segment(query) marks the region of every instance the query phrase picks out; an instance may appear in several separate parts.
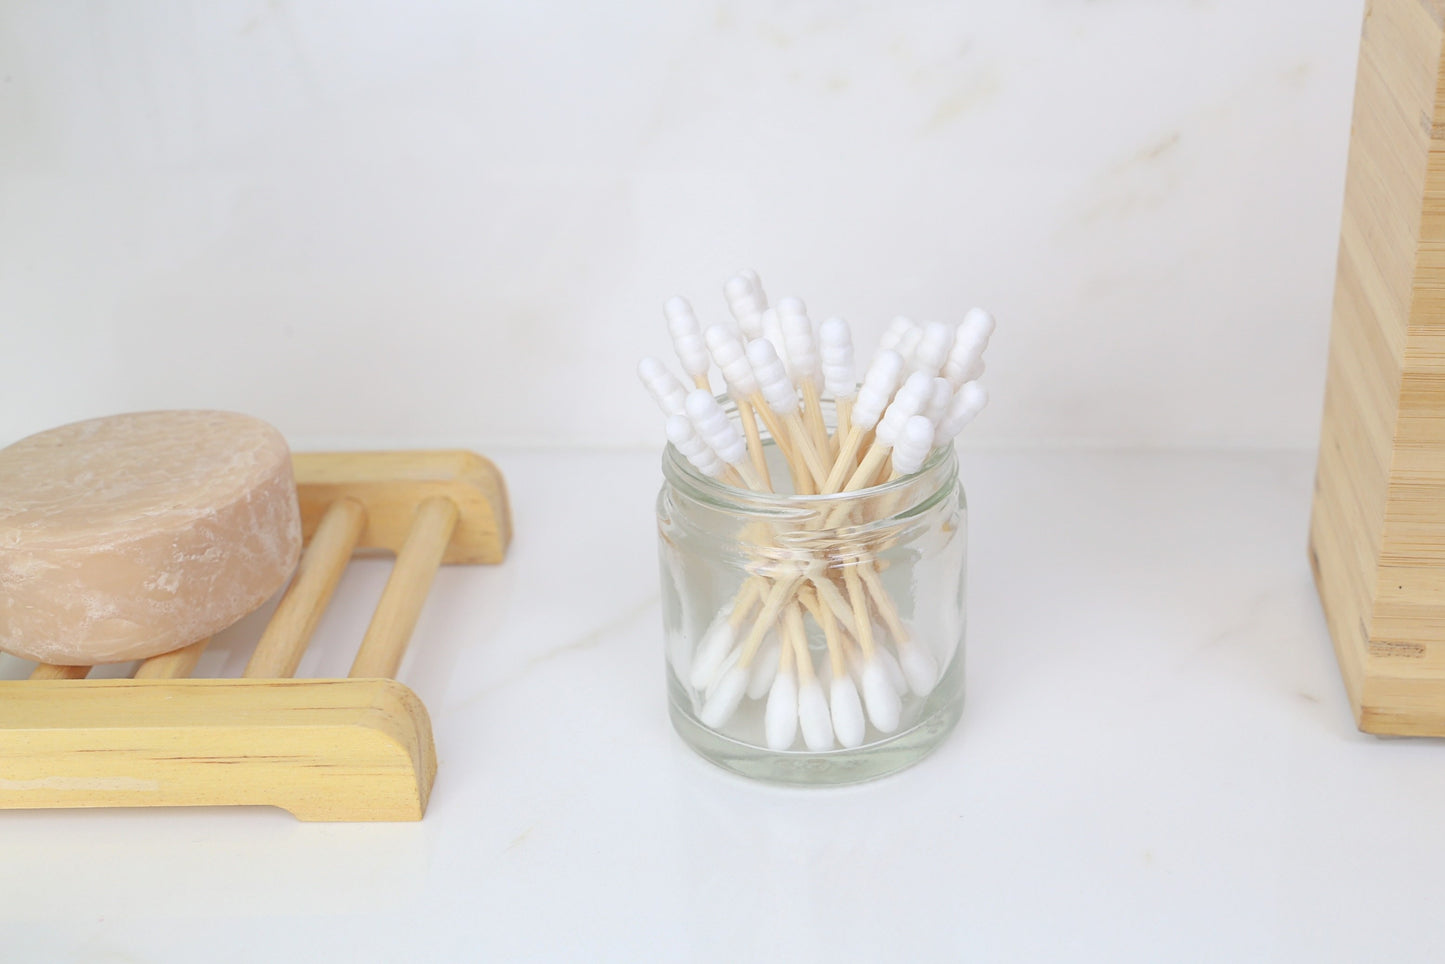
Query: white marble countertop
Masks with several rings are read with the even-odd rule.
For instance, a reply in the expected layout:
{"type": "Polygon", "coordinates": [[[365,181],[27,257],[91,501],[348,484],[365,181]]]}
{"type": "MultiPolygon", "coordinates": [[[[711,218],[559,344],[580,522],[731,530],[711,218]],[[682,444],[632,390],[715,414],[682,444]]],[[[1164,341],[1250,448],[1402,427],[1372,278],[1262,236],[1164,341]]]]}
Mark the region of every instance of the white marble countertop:
{"type": "MultiPolygon", "coordinates": [[[[1445,745],[1437,741],[1375,739],[1355,732],[1311,582],[1304,548],[1313,457],[1305,453],[970,453],[963,469],[972,507],[968,704],[958,732],[924,764],[878,783],[840,790],[783,790],[744,782],[696,758],[669,730],[662,677],[652,500],[659,477],[655,453],[493,453],[512,486],[517,537],[505,566],[442,571],[402,674],[430,706],[441,765],[427,818],[418,824],[314,825],[268,809],[0,812],[0,957],[6,961],[497,960],[1439,960],[1445,892],[1445,745]]],[[[301,674],[341,675],[387,570],[383,561],[352,566],[301,674]]],[[[215,645],[202,669],[235,674],[259,615],[215,645]]]]}

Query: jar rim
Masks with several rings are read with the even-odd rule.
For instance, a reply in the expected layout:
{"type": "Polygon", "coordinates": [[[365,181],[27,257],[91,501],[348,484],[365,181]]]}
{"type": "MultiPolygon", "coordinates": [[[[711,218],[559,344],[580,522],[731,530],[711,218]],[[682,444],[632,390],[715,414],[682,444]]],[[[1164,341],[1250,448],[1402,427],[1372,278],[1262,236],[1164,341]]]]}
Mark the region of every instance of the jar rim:
{"type": "MultiPolygon", "coordinates": [[[[857,505],[866,500],[876,500],[894,493],[914,491],[917,496],[896,506],[890,516],[905,515],[957,483],[957,456],[952,440],[933,449],[917,472],[870,486],[846,492],[811,495],[754,491],[703,474],[669,442],[665,447],[662,460],[663,474],[669,484],[691,490],[688,494],[735,511],[749,511],[767,514],[785,513],[791,510],[805,510],[810,513],[842,506],[857,505]],[[930,484],[918,487],[922,480],[929,480],[930,484]]],[[[732,414],[731,400],[724,394],[718,398],[732,414]]]]}

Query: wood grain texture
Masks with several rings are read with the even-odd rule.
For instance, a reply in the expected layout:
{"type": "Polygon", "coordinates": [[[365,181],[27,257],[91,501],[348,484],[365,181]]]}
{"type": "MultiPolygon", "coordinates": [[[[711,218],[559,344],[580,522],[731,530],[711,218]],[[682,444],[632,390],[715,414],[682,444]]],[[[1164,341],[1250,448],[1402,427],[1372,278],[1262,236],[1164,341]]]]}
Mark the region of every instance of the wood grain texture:
{"type": "Polygon", "coordinates": [[[287,678],[293,676],[316,628],[352,555],[365,525],[366,511],[360,502],[350,497],[340,497],[328,506],[303,553],[297,572],[261,637],[243,674],[246,678],[287,678]]]}
{"type": "Polygon", "coordinates": [[[402,684],[389,680],[80,680],[40,682],[0,682],[0,808],[137,806],[272,805],[309,821],[418,820],[423,815],[436,771],[429,719],[421,701],[402,684]]]}
{"type": "Polygon", "coordinates": [[[511,523],[506,489],[500,473],[491,462],[472,452],[456,451],[324,453],[298,453],[293,457],[305,539],[310,539],[329,505],[342,495],[358,500],[366,510],[366,523],[358,544],[360,548],[399,552],[408,535],[417,504],[433,496],[447,497],[458,509],[458,521],[442,561],[446,564],[500,564],[511,539],[511,523]]]}
{"type": "Polygon", "coordinates": [[[427,712],[415,694],[390,677],[399,665],[436,570],[443,563],[501,562],[512,531],[505,489],[492,464],[467,451],[297,454],[298,492],[309,546],[242,679],[189,680],[208,640],[143,662],[132,679],[84,680],[88,667],[38,665],[28,681],[0,682],[0,808],[25,808],[265,804],[282,807],[304,820],[418,820],[425,811],[437,764],[427,712]],[[358,656],[356,678],[341,681],[256,678],[259,674],[291,675],[355,547],[400,552],[358,656]]]}
{"type": "Polygon", "coordinates": [[[448,497],[432,495],[418,506],[406,541],[402,547],[349,674],[353,677],[389,677],[396,674],[429,591],[431,584],[457,524],[458,510],[448,497]]]}
{"type": "Polygon", "coordinates": [[[1311,527],[1311,561],[1346,686],[1360,728],[1376,733],[1445,735],[1445,103],[1441,54],[1445,39],[1436,4],[1419,0],[1374,0],[1367,10],[1361,44],[1334,303],[1324,416],[1311,527]]]}

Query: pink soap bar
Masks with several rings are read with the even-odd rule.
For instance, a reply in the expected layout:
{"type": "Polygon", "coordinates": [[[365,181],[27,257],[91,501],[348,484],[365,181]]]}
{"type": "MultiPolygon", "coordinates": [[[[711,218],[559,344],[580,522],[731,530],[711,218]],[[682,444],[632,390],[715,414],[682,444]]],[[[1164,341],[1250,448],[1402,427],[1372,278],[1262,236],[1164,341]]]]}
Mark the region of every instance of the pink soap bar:
{"type": "Polygon", "coordinates": [[[30,436],[0,451],[0,649],[36,661],[74,666],[125,661],[169,652],[208,637],[253,611],[284,584],[297,564],[301,546],[300,518],[288,446],[278,431],[263,421],[239,414],[208,411],[164,411],[119,415],[75,423],[30,436]]]}

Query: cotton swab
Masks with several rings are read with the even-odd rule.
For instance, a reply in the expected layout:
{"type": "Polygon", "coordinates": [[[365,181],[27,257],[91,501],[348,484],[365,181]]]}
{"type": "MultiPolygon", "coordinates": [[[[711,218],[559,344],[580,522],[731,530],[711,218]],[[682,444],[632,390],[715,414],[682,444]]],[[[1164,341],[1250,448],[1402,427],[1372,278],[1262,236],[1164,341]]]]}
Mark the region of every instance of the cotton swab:
{"type": "Polygon", "coordinates": [[[770,690],[779,669],[781,645],[775,631],[769,633],[753,662],[748,678],[746,693],[748,698],[756,700],[765,696],[770,690]]]}
{"type": "Polygon", "coordinates": [[[892,453],[891,481],[918,471],[934,446],[935,425],[926,415],[915,415],[908,419],[895,442],[892,453]]]}
{"type": "Polygon", "coordinates": [[[896,351],[906,334],[919,326],[910,319],[902,315],[894,317],[880,338],[877,350],[877,354],[887,351],[896,351]]]}
{"type": "Polygon", "coordinates": [[[746,356],[743,344],[737,333],[723,325],[713,325],[704,332],[704,339],[715,363],[721,371],[728,391],[737,407],[748,451],[754,468],[765,489],[772,490],[772,483],[753,405],[749,399],[759,393],[759,387],[746,356]]]}
{"type": "Polygon", "coordinates": [[[923,373],[915,371],[898,391],[877,425],[875,441],[841,491],[854,491],[869,484],[888,458],[905,422],[914,415],[919,414],[932,395],[932,379],[923,373]]]}
{"type": "Polygon", "coordinates": [[[861,745],[866,729],[862,707],[855,683],[847,672],[846,650],[831,610],[813,597],[800,593],[799,598],[823,631],[828,652],[830,672],[829,699],[830,714],[834,731],[839,743],[847,749],[861,745]]]}
{"type": "Polygon", "coordinates": [[[935,430],[934,445],[939,446],[946,444],[959,434],[982,410],[988,404],[988,392],[979,382],[967,382],[953,398],[945,415],[938,422],[935,430]]]}
{"type": "Polygon", "coordinates": [[[762,295],[760,287],[756,287],[748,278],[740,274],[729,280],[723,289],[730,311],[747,341],[763,336],[762,315],[767,307],[766,297],[762,295]]]}
{"type": "Polygon", "coordinates": [[[735,470],[746,486],[755,491],[763,490],[763,484],[750,463],[746,444],[741,433],[709,390],[697,389],[688,395],[685,404],[686,414],[702,440],[725,463],[735,470]]]}
{"type": "Polygon", "coordinates": [[[819,330],[819,349],[825,393],[833,396],[835,405],[835,431],[830,453],[834,459],[851,422],[852,405],[858,390],[851,330],[847,322],[835,316],[823,322],[819,330]]]}
{"type": "Polygon", "coordinates": [[[801,390],[803,402],[803,417],[815,449],[821,452],[828,452],[828,436],[823,418],[819,390],[821,378],[821,365],[816,333],[802,301],[795,298],[784,298],[777,307],[786,348],[787,370],[794,384],[801,390]]]}
{"type": "Polygon", "coordinates": [[[796,737],[798,725],[798,679],[793,667],[795,661],[793,647],[786,643],[782,645],[778,672],[768,693],[764,721],[765,741],[771,750],[784,750],[790,748],[796,737]]]}
{"type": "MultiPolygon", "coordinates": [[[[792,451],[800,455],[812,482],[803,494],[812,494],[826,477],[827,472],[798,413],[799,403],[798,396],[788,377],[785,367],[768,339],[758,339],[747,344],[746,351],[763,397],[772,411],[786,425],[792,445],[792,451]]],[[[795,475],[795,481],[802,481],[807,476],[795,475]]]]}
{"type": "Polygon", "coordinates": [[[664,414],[669,416],[683,412],[687,393],[686,387],[657,359],[652,357],[645,357],[638,364],[638,375],[644,386],[664,414]]]}
{"type": "Polygon", "coordinates": [[[995,321],[992,315],[980,308],[972,308],[966,315],[955,334],[953,343],[941,372],[951,382],[956,392],[964,383],[977,379],[982,374],[983,366],[982,358],[995,327],[995,321]]]}
{"type": "Polygon", "coordinates": [[[787,607],[784,616],[784,628],[791,640],[799,672],[798,717],[805,744],[810,750],[819,751],[830,749],[834,746],[834,735],[828,701],[813,669],[811,658],[807,649],[806,636],[800,607],[796,603],[787,607]]]}
{"type": "Polygon", "coordinates": [[[884,350],[876,357],[866,373],[851,410],[848,432],[839,446],[840,451],[821,490],[825,495],[838,492],[854,468],[854,462],[865,433],[874,428],[887,407],[898,385],[904,366],[903,357],[890,350],[884,350]]]}
{"type": "Polygon", "coordinates": [[[664,306],[664,312],[675,351],[684,370],[693,380],[697,388],[710,389],[708,374],[710,363],[709,354],[702,335],[701,326],[689,302],[679,296],[673,296],[664,306]]]}
{"type": "Polygon", "coordinates": [[[746,486],[743,481],[730,466],[725,463],[698,434],[695,427],[685,413],[669,416],[666,422],[666,431],[670,442],[699,472],[708,477],[724,479],[735,485],[746,486]]]}
{"type": "Polygon", "coordinates": [[[922,342],[923,330],[922,326],[914,325],[903,333],[895,350],[903,357],[910,370],[913,368],[916,350],[922,342]]]}
{"type": "Polygon", "coordinates": [[[949,354],[954,338],[954,333],[948,326],[938,322],[930,322],[923,325],[922,334],[913,353],[914,370],[923,372],[931,377],[938,377],[949,354]]]}
{"type": "Polygon", "coordinates": [[[929,401],[922,412],[936,425],[942,420],[947,413],[952,401],[954,393],[953,388],[946,378],[940,377],[934,377],[932,385],[932,393],[929,401]]]}
{"type": "Polygon", "coordinates": [[[734,599],[731,607],[720,612],[706,631],[696,650],[689,677],[689,682],[694,690],[703,691],[717,678],[719,669],[736,642],[737,629],[756,603],[764,580],[755,576],[746,581],[734,599]]]}

